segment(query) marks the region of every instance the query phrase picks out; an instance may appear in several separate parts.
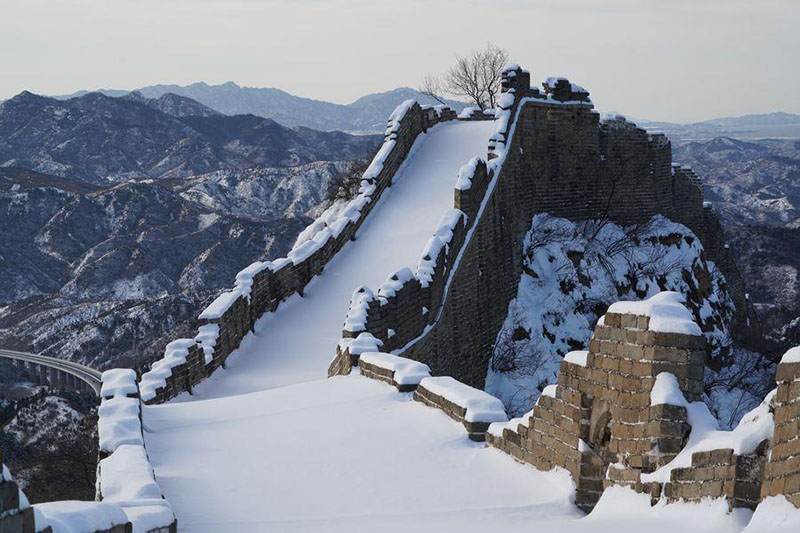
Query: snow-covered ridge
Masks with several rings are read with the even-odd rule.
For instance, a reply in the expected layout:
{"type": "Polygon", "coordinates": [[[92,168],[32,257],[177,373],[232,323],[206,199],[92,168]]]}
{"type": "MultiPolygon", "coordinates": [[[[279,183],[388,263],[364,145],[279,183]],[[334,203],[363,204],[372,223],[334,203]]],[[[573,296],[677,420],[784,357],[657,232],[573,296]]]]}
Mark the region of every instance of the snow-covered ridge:
{"type": "Polygon", "coordinates": [[[151,370],[142,376],[140,388],[144,402],[163,401],[187,390],[213,372],[238,345],[261,315],[276,310],[281,301],[295,293],[302,293],[304,287],[354,235],[385,189],[391,182],[395,172],[406,157],[418,134],[439,122],[455,118],[455,112],[444,106],[421,106],[412,100],[407,100],[397,107],[388,120],[383,144],[363,175],[358,194],[352,201],[335,203],[303,231],[286,257],[251,264],[237,274],[233,288],[220,294],[198,317],[204,324],[194,338],[178,339],[168,344],[163,358],[153,364],[151,370]],[[188,370],[175,373],[178,367],[188,370]]]}

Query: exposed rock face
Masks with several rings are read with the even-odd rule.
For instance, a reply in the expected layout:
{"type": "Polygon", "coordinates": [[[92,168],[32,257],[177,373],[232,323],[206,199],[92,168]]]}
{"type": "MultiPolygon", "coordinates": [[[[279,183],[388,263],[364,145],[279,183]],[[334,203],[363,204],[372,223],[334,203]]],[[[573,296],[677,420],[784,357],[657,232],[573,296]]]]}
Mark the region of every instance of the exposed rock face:
{"type": "MultiPolygon", "coordinates": [[[[641,300],[664,290],[671,290],[686,295],[688,304],[708,341],[708,361],[730,359],[732,341],[729,330],[734,306],[727,293],[725,279],[713,263],[707,262],[700,240],[687,228],[659,216],[645,224],[623,227],[611,223],[591,220],[577,223],[547,215],[536,215],[525,239],[523,254],[523,270],[516,298],[510,303],[508,314],[495,346],[487,377],[486,390],[502,399],[512,414],[522,414],[530,409],[544,387],[555,382],[564,355],[571,350],[582,350],[589,345],[593,325],[610,304],[620,299],[641,300]]],[[[759,397],[743,403],[742,412],[750,409],[760,401],[759,397]]],[[[720,397],[720,410],[729,403],[720,397]]]]}
{"type": "Polygon", "coordinates": [[[227,116],[203,112],[205,116],[183,116],[191,106],[196,113],[200,104],[177,103],[168,99],[155,106],[182,115],[173,116],[135,98],[113,98],[97,93],[62,101],[25,92],[0,104],[0,166],[17,166],[94,183],[120,182],[129,179],[185,177],[221,169],[242,169],[260,166],[293,166],[319,160],[343,160],[362,154],[377,144],[378,138],[353,136],[338,132],[322,132],[305,128],[289,129],[272,120],[249,115],[227,116]]]}

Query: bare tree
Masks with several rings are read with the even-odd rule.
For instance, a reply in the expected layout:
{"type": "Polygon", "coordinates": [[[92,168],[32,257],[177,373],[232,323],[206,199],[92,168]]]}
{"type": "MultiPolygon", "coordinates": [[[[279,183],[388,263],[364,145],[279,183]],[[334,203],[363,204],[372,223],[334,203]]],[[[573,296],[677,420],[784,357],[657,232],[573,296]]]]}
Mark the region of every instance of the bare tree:
{"type": "Polygon", "coordinates": [[[484,50],[473,51],[469,56],[457,56],[455,64],[442,76],[427,76],[419,90],[424,94],[444,103],[443,94],[448,94],[458,97],[467,98],[473,102],[482,110],[495,107],[500,93],[500,85],[503,69],[509,59],[508,51],[489,42],[484,50]]]}
{"type": "Polygon", "coordinates": [[[444,97],[444,90],[442,86],[442,81],[440,77],[435,75],[429,75],[424,78],[422,85],[418,88],[419,92],[437,101],[442,104],[446,104],[446,101],[444,97]]]}

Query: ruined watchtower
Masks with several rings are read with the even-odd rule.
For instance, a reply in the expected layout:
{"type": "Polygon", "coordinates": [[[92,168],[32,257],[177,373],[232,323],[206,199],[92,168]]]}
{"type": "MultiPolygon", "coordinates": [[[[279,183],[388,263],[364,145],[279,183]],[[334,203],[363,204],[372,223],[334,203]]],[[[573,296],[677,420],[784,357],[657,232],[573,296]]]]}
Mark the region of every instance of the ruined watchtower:
{"type": "MultiPolygon", "coordinates": [[[[680,295],[672,292],[663,292],[644,302],[620,302],[611,306],[596,328],[588,352],[570,352],[562,363],[557,386],[546,389],[533,410],[517,428],[507,426],[501,434],[488,437],[491,444],[544,471],[559,466],[571,471],[577,486],[576,505],[587,511],[593,508],[607,484],[617,482],[638,484],[641,473],[651,472],[672,460],[682,448],[688,436],[687,409],[682,406],[662,404],[651,394],[658,374],[670,373],[687,400],[699,400],[703,389],[705,341],[680,295]]],[[[660,486],[651,488],[660,492],[660,486]]]]}

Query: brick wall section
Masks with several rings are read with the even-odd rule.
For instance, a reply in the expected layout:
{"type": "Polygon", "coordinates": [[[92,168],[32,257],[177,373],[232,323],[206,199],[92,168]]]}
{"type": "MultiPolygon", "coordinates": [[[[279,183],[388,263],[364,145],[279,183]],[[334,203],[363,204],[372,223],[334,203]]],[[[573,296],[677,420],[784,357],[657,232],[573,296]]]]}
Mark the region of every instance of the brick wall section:
{"type": "Polygon", "coordinates": [[[413,394],[413,399],[430,407],[436,408],[442,411],[455,421],[462,423],[466,430],[469,439],[478,442],[483,442],[486,438],[486,433],[489,427],[490,423],[486,422],[472,422],[465,419],[467,413],[467,409],[425,388],[424,383],[416,387],[413,394]]]}
{"type": "Polygon", "coordinates": [[[771,455],[765,467],[764,480],[761,493],[762,497],[774,496],[782,494],[797,507],[800,508],[800,433],[798,429],[800,425],[800,362],[783,362],[778,365],[777,376],[777,391],[774,402],[774,415],[775,427],[771,455]]]}
{"type": "Polygon", "coordinates": [[[697,502],[704,498],[727,498],[730,508],[743,507],[754,509],[760,501],[761,488],[768,445],[766,440],[753,454],[735,455],[732,449],[721,449],[692,453],[692,463],[690,467],[672,469],[670,480],[664,487],[664,494],[669,502],[680,500],[697,502]]]}
{"type": "Polygon", "coordinates": [[[393,176],[405,159],[417,136],[439,122],[456,119],[455,113],[449,108],[423,108],[415,103],[400,120],[399,129],[390,136],[396,143],[387,157],[379,173],[372,181],[376,188],[371,201],[365,204],[357,221],[349,221],[341,233],[327,242],[303,261],[295,265],[290,261],[281,261],[276,268],[262,269],[253,276],[249,299],[240,294],[219,318],[199,320],[200,325],[215,324],[219,326],[219,333],[211,360],[207,362],[202,349],[199,344],[190,348],[185,363],[173,367],[171,375],[165,379],[166,385],[156,390],[155,397],[146,399],[147,404],[162,403],[184,392],[191,392],[192,388],[224,364],[231,352],[238,348],[242,340],[253,328],[255,323],[264,313],[275,312],[281,302],[295,293],[302,294],[305,286],[314,276],[320,274],[329,260],[352,238],[385,189],[390,186],[393,176]]]}
{"type": "Polygon", "coordinates": [[[625,314],[606,313],[603,325],[596,326],[584,367],[564,359],[554,397],[542,395],[527,423],[515,431],[505,428],[501,436],[490,436],[489,443],[544,471],[559,466],[570,471],[577,484],[576,504],[585,511],[593,508],[608,481],[605,476],[608,471],[611,482],[629,485],[643,492],[660,495],[660,486],[639,483],[640,473],[653,471],[671,461],[682,448],[688,435],[687,413],[685,407],[665,405],[651,406],[650,393],[657,375],[663,371],[676,375],[680,388],[688,400],[698,400],[702,394],[704,338],[699,336],[650,331],[648,317],[625,314]]]}
{"type": "MultiPolygon", "coordinates": [[[[504,91],[514,93],[511,116],[518,114],[501,137],[507,139],[514,130],[506,158],[477,225],[474,218],[494,176],[480,166],[473,181],[478,184],[465,192],[456,191],[455,206],[467,214],[465,226],[456,228],[453,239],[438,261],[433,283],[417,297],[405,300],[414,310],[380,301],[378,297],[371,303],[366,330],[382,341],[388,351],[405,348],[403,356],[429,364],[435,373],[448,375],[477,388],[482,388],[497,333],[501,327],[510,301],[515,296],[522,268],[522,243],[534,214],[545,212],[572,220],[607,218],[619,224],[643,223],[659,213],[687,226],[707,245],[706,256],[718,266],[727,279],[736,308],[735,321],[733,332],[749,332],[758,337],[757,321],[729,249],[725,246],[723,233],[715,214],[703,205],[701,182],[691,170],[672,166],[670,141],[663,135],[652,135],[619,117],[602,123],[588,100],[563,88],[544,94],[529,85],[529,75],[520,69],[503,80],[504,91]],[[555,105],[553,100],[581,99],[569,105],[555,105]],[[461,244],[474,223],[474,231],[467,243],[461,244]],[[454,260],[461,252],[463,257],[454,272],[454,260]],[[443,296],[441,290],[449,280],[449,292],[443,296]],[[387,337],[388,329],[404,334],[387,337]],[[427,310],[423,323],[419,316],[427,310]]],[[[348,370],[341,349],[328,373],[348,370]]],[[[357,336],[358,332],[344,332],[343,337],[357,336]]],[[[489,160],[495,155],[490,142],[489,160]]],[[[721,366],[725,361],[709,362],[721,366]]]]}
{"type": "MultiPolygon", "coordinates": [[[[13,479],[8,479],[0,473],[0,531],[7,532],[33,533],[35,529],[34,513],[33,508],[29,506],[21,511],[20,492],[19,487],[13,479]]],[[[3,453],[0,449],[0,468],[3,464],[3,453]]]]}

